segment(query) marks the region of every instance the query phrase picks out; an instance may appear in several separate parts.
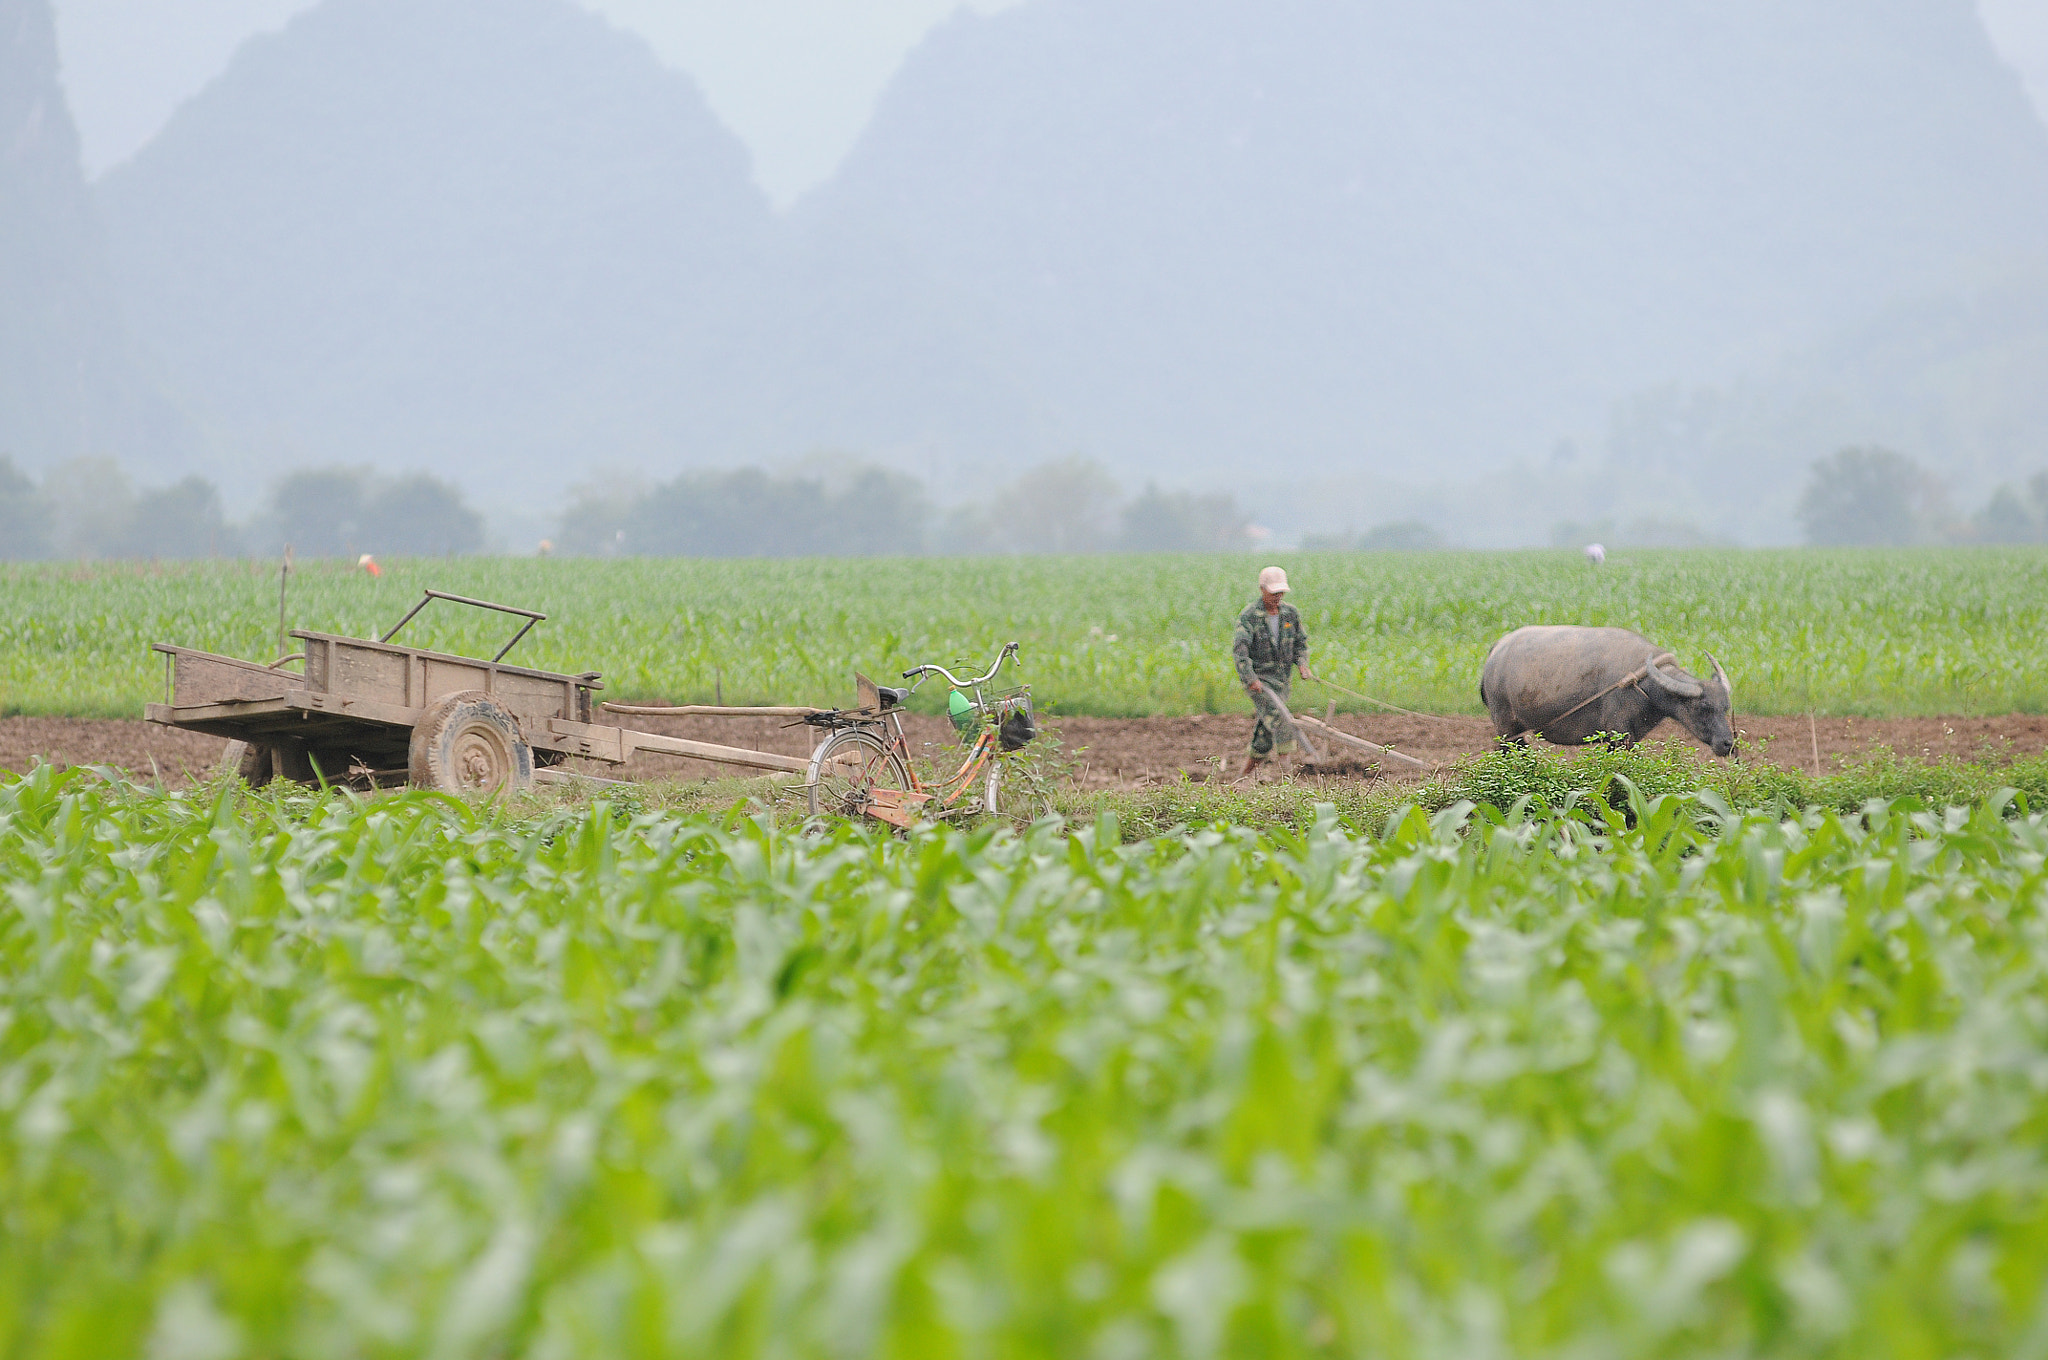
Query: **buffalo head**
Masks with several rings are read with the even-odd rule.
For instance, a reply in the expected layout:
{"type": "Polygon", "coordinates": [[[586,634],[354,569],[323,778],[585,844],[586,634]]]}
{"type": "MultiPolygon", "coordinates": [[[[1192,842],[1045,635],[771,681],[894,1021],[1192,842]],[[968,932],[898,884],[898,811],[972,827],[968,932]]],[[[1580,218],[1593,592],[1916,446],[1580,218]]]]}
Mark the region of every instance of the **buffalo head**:
{"type": "Polygon", "coordinates": [[[1732,687],[1719,661],[1709,655],[1714,671],[1712,680],[1703,682],[1680,670],[1667,670],[1661,664],[1670,654],[1650,656],[1645,668],[1653,700],[1720,758],[1728,756],[1734,751],[1734,735],[1730,720],[1732,687]]]}

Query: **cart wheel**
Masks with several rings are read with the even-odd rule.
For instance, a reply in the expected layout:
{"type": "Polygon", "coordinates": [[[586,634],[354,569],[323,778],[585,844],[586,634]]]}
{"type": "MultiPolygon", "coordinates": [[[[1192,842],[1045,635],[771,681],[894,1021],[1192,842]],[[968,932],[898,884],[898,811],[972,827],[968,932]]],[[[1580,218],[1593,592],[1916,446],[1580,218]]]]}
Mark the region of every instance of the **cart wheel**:
{"type": "Polygon", "coordinates": [[[482,691],[470,690],[453,693],[433,702],[413,730],[409,750],[409,782],[415,787],[454,793],[477,792],[493,793],[527,788],[532,782],[533,751],[522,739],[517,720],[482,691]]]}
{"type": "Polygon", "coordinates": [[[222,753],[217,767],[221,773],[236,775],[252,788],[259,788],[269,783],[274,773],[272,753],[267,745],[236,740],[228,743],[222,753]]]}

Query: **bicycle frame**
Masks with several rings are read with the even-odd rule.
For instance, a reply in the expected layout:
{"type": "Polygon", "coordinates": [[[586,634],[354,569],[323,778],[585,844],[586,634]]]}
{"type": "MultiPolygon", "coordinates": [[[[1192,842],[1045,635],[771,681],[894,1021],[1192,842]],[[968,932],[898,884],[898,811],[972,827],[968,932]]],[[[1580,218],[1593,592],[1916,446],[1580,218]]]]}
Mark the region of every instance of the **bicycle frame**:
{"type": "Polygon", "coordinates": [[[915,766],[908,758],[907,743],[903,741],[899,728],[898,741],[913,783],[919,791],[931,793],[938,801],[949,807],[959,802],[985,770],[990,760],[997,758],[998,730],[994,722],[985,722],[972,747],[955,773],[934,785],[928,785],[918,776],[915,766]]]}
{"type": "Polygon", "coordinates": [[[975,707],[983,719],[980,730],[957,770],[944,778],[929,783],[919,775],[902,722],[902,710],[854,714],[840,712],[822,716],[832,725],[886,732],[885,747],[899,759],[911,782],[909,790],[875,789],[865,814],[907,829],[925,813],[926,805],[936,803],[948,812],[956,810],[993,761],[1001,758],[1000,730],[1003,717],[1020,703],[1028,704],[1028,695],[1020,701],[1000,695],[993,702],[985,698],[981,690],[1019,649],[1016,642],[1007,643],[988,670],[979,676],[963,679],[938,664],[922,665],[903,672],[903,678],[912,680],[912,694],[929,675],[939,674],[955,689],[973,694],[975,707]]]}
{"type": "Polygon", "coordinates": [[[976,710],[982,714],[983,724],[974,744],[955,773],[934,785],[928,785],[919,777],[911,760],[899,717],[895,725],[897,746],[917,791],[932,794],[948,807],[958,802],[985,769],[989,760],[996,758],[1003,707],[1001,699],[992,704],[984,698],[981,688],[995,677],[1005,661],[1018,654],[1019,644],[1013,640],[1002,648],[987,671],[979,676],[963,680],[941,665],[929,663],[903,671],[902,678],[912,680],[912,694],[932,673],[941,676],[955,689],[972,693],[976,710]]]}

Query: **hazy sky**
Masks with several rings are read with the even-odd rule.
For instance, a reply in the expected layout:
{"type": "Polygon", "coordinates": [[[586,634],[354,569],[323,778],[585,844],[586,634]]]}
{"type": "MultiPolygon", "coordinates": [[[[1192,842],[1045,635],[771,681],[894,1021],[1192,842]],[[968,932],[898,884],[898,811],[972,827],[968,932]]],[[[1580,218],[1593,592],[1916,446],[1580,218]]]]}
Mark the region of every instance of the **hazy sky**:
{"type": "MultiPolygon", "coordinates": [[[[960,6],[960,0],[586,0],[617,23],[642,33],[665,61],[696,76],[713,107],[751,149],[759,182],[779,204],[827,178],[856,138],[879,93],[906,53],[929,28],[960,6]]],[[[84,142],[88,173],[95,174],[127,157],[154,135],[175,108],[222,69],[243,38],[279,25],[314,0],[56,0],[67,86],[84,142]]],[[[2048,0],[1979,0],[1986,20],[2008,61],[2028,75],[2037,107],[2048,111],[2048,0]]],[[[975,8],[992,11],[1016,0],[967,0],[975,8]]]]}

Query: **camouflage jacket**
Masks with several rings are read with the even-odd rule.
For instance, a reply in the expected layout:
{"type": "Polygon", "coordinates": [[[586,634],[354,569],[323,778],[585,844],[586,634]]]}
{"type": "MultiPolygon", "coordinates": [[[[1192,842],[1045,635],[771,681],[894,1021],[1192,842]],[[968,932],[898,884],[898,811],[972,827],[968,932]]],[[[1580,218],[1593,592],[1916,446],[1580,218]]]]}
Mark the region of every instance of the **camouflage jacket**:
{"type": "Polygon", "coordinates": [[[1283,600],[1279,608],[1280,629],[1277,648],[1269,630],[1268,617],[1261,601],[1255,600],[1238,615],[1233,642],[1235,666],[1241,682],[1247,685],[1258,675],[1285,676],[1294,666],[1306,663],[1309,645],[1298,610],[1283,600]]]}

